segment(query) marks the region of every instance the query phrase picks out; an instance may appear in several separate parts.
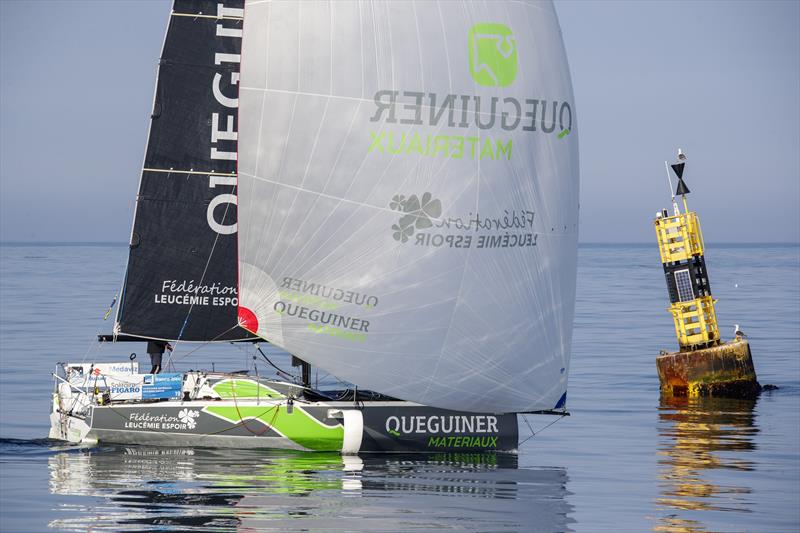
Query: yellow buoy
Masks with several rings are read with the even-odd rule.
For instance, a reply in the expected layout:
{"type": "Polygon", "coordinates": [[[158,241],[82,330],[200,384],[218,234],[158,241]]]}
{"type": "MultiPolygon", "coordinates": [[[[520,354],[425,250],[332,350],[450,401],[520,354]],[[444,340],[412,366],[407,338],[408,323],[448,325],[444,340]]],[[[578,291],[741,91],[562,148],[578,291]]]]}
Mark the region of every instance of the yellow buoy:
{"type": "MultiPolygon", "coordinates": [[[[706,395],[736,397],[747,397],[758,393],[760,387],[757,381],[748,342],[738,337],[732,342],[722,342],[716,316],[704,254],[704,244],[698,216],[695,211],[689,211],[685,195],[690,192],[683,178],[686,156],[679,149],[677,162],[670,165],[678,180],[676,192],[672,197],[673,215],[665,209],[656,215],[654,224],[671,305],[668,310],[672,315],[679,346],[679,352],[661,354],[656,360],[662,393],[678,395],[706,395]],[[681,195],[684,210],[681,212],[674,198],[681,195]]],[[[667,168],[667,175],[672,192],[672,185],[667,168]]]]}

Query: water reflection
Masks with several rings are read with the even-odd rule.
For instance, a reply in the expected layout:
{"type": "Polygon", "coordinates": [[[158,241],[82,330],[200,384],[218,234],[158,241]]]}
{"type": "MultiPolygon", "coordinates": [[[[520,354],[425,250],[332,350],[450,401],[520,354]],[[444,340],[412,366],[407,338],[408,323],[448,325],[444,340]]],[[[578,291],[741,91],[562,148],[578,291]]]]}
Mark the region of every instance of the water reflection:
{"type": "Polygon", "coordinates": [[[660,495],[657,499],[658,506],[668,512],[659,518],[655,531],[693,532],[709,531],[705,524],[717,522],[717,513],[749,513],[754,510],[749,496],[752,490],[744,478],[727,475],[725,484],[715,479],[715,471],[723,470],[748,472],[756,468],[748,454],[756,449],[755,436],[759,431],[755,423],[754,408],[757,400],[739,400],[715,398],[665,397],[661,399],[659,414],[659,463],[660,495]],[[730,479],[742,479],[743,486],[731,484],[730,479]]]}
{"type": "Polygon", "coordinates": [[[57,453],[49,457],[50,493],[63,495],[51,526],[65,529],[131,531],[166,530],[197,531],[284,531],[301,529],[391,531],[425,528],[449,528],[475,530],[514,531],[536,528],[545,531],[567,531],[572,509],[566,501],[568,476],[563,468],[518,468],[517,456],[504,454],[439,454],[342,456],[335,454],[141,447],[106,447],[57,453]]]}

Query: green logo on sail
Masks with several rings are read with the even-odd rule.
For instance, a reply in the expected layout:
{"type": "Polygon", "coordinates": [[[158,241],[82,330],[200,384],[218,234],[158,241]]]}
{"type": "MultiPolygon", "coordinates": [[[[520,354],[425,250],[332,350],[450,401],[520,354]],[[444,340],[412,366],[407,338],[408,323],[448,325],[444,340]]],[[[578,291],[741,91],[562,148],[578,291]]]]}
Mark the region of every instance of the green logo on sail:
{"type": "Polygon", "coordinates": [[[514,82],[517,72],[518,61],[516,41],[509,27],[498,23],[478,23],[471,28],[468,37],[470,72],[475,82],[483,86],[490,86],[505,87],[514,82]]]}

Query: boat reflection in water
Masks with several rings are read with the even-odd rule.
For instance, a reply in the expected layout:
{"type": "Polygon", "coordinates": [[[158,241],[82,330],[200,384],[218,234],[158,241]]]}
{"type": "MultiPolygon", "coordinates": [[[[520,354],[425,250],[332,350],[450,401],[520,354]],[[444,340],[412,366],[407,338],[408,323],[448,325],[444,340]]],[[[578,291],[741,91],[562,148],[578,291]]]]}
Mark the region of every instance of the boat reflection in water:
{"type": "Polygon", "coordinates": [[[660,494],[656,501],[662,512],[654,531],[684,531],[689,532],[714,530],[712,524],[723,517],[715,513],[726,513],[724,521],[730,521],[730,512],[748,513],[753,511],[749,495],[752,489],[748,486],[738,486],[736,471],[749,472],[755,468],[748,455],[757,448],[754,439],[759,430],[755,423],[754,408],[757,400],[742,400],[715,398],[664,397],[661,400],[659,415],[659,464],[660,494]]]}
{"type": "Polygon", "coordinates": [[[567,474],[564,468],[519,468],[515,454],[437,454],[344,456],[335,454],[140,447],[101,447],[58,453],[49,458],[50,492],[71,497],[62,499],[51,527],[99,530],[191,530],[284,531],[297,529],[391,531],[421,528],[461,527],[495,531],[518,531],[533,528],[545,531],[567,531],[572,508],[567,501],[567,474]],[[475,500],[492,499],[491,506],[475,500]]]}

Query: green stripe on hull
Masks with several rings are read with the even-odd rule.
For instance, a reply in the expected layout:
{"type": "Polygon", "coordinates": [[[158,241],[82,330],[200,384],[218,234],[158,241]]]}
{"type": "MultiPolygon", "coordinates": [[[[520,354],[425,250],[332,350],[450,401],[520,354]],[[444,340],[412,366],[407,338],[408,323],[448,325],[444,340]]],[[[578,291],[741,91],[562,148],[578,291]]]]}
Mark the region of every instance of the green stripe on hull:
{"type": "Polygon", "coordinates": [[[236,424],[245,423],[247,419],[256,419],[308,450],[321,451],[340,451],[343,443],[344,428],[340,425],[327,426],[319,422],[301,408],[295,406],[291,414],[287,414],[286,405],[268,408],[262,406],[211,406],[204,408],[205,412],[218,416],[236,424]]]}
{"type": "Polygon", "coordinates": [[[258,397],[271,399],[282,398],[283,395],[272,389],[256,382],[252,380],[243,380],[235,379],[233,380],[224,380],[214,384],[212,388],[222,399],[239,398],[256,398],[258,397]]]}

